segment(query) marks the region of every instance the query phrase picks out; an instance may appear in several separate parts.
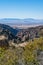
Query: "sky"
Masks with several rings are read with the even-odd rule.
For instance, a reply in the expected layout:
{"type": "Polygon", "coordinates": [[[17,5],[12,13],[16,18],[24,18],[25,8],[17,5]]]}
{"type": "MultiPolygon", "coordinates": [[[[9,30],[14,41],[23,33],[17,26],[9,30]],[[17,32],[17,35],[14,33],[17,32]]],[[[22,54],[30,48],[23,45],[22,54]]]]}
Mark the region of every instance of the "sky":
{"type": "Polygon", "coordinates": [[[43,0],[0,0],[0,18],[19,18],[23,19],[24,18],[32,18],[39,19],[43,19],[43,0]]]}

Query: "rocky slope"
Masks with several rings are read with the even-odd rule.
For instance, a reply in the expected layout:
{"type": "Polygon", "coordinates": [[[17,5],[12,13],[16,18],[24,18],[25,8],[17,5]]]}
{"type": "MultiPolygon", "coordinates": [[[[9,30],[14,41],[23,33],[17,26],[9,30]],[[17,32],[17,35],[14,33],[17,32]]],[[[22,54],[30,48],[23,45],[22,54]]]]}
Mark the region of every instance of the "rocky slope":
{"type": "Polygon", "coordinates": [[[12,45],[10,46],[14,45],[15,42],[17,44],[22,43],[31,39],[34,40],[34,38],[40,38],[38,37],[43,36],[43,26],[32,27],[27,29],[20,29],[16,28],[14,29],[11,27],[7,25],[1,24],[0,25],[0,46],[5,46],[3,45],[7,46],[12,45]]]}
{"type": "Polygon", "coordinates": [[[18,30],[14,29],[7,25],[1,24],[0,25],[0,46],[5,46],[3,45],[9,46],[9,42],[12,41],[12,40],[17,38],[16,35],[18,32],[18,30]]]}
{"type": "Polygon", "coordinates": [[[0,65],[43,65],[43,26],[32,27],[27,29],[19,29],[17,28],[13,29],[13,28],[7,25],[1,24],[0,25],[0,65]],[[17,47],[16,45],[17,43],[17,47]],[[26,42],[27,42],[27,43],[26,44],[26,42]],[[18,47],[18,45],[19,45],[19,46],[18,47]],[[7,49],[6,50],[6,48],[7,48],[7,49]]]}

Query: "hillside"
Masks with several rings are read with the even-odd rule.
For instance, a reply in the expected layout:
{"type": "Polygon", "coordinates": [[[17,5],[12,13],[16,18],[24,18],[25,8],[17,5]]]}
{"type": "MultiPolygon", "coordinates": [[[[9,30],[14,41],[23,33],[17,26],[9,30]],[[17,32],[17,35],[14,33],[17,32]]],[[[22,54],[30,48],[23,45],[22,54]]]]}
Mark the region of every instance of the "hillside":
{"type": "MultiPolygon", "coordinates": [[[[31,28],[27,28],[27,29],[18,29],[18,28],[13,29],[13,28],[7,25],[4,25],[4,24],[0,24],[0,42],[2,42],[2,46],[3,46],[3,43],[7,44],[7,43],[10,45],[13,43],[13,46],[14,44],[19,44],[19,43],[22,43],[30,40],[34,40],[34,38],[40,38],[40,36],[43,36],[43,26],[31,27],[31,28]],[[4,40],[4,41],[3,41],[4,40]],[[6,42],[6,43],[5,42],[6,42]]],[[[1,46],[1,43],[0,43],[1,46]]]]}
{"type": "Polygon", "coordinates": [[[17,47],[9,47],[8,49],[2,48],[0,46],[0,65],[4,65],[2,64],[7,65],[43,65],[43,38],[41,37],[38,39],[34,39],[34,41],[29,41],[27,45],[24,47],[19,47],[21,46],[17,47]]]}
{"type": "Polygon", "coordinates": [[[43,26],[32,27],[25,29],[20,29],[16,28],[14,29],[11,27],[7,25],[1,24],[0,25],[0,65],[43,65],[43,26]]]}

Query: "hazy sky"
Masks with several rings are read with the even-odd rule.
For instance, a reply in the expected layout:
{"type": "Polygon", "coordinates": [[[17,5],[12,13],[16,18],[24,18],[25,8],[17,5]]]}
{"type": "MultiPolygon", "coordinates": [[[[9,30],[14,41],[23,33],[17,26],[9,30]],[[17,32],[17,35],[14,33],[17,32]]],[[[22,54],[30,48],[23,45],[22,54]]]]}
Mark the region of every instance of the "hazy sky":
{"type": "Polygon", "coordinates": [[[43,19],[43,0],[0,0],[0,18],[32,18],[43,19]]]}

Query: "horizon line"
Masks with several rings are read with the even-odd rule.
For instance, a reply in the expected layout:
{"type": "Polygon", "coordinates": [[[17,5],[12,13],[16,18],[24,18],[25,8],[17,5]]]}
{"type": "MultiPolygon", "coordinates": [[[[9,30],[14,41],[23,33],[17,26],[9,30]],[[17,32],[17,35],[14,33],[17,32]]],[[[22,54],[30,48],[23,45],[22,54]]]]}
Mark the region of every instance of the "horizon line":
{"type": "Polygon", "coordinates": [[[16,17],[18,18],[14,17],[3,17],[5,18],[0,18],[1,19],[31,19],[43,20],[43,17],[42,19],[40,18],[34,18],[30,17],[30,18],[29,17],[25,18],[20,18],[16,17]]]}

